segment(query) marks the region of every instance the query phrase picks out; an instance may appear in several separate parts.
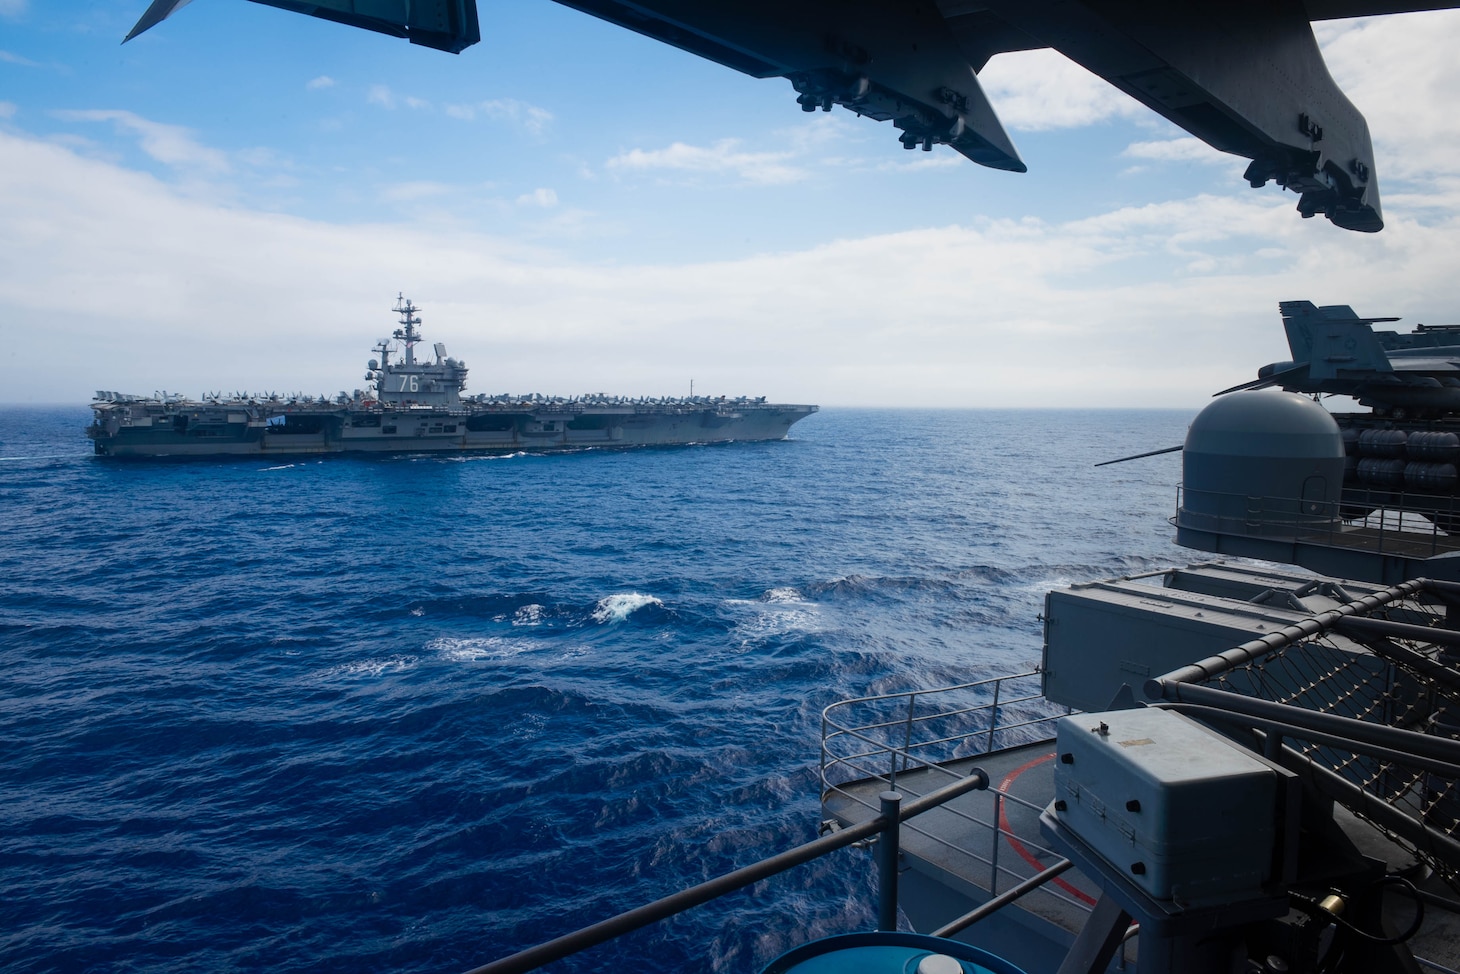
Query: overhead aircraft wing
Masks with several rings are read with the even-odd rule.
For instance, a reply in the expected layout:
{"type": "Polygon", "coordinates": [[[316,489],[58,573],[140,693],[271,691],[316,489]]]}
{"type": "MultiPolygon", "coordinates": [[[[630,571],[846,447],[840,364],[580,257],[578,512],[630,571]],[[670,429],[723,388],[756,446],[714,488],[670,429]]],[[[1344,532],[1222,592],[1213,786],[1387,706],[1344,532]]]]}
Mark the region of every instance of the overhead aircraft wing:
{"type": "Polygon", "coordinates": [[[829,110],[836,104],[879,121],[893,121],[905,149],[945,144],[981,165],[1018,172],[1027,170],[984,94],[974,67],[939,7],[932,3],[900,3],[890,0],[744,0],[558,0],[565,4],[758,77],[783,76],[792,82],[804,111],[829,110]]]}
{"type": "MultiPolygon", "coordinates": [[[[436,0],[430,3],[414,3],[410,0],[316,0],[310,3],[299,0],[252,0],[258,3],[407,39],[413,43],[456,54],[481,40],[475,0],[436,0]]],[[[123,44],[158,24],[192,1],[190,0],[153,0],[137,23],[124,39],[123,44]]]]}
{"type": "Polygon", "coordinates": [[[1208,0],[1174,4],[1161,0],[1121,0],[1062,2],[1058,0],[990,0],[988,6],[1004,19],[1037,37],[1215,148],[1252,160],[1244,175],[1254,188],[1273,181],[1300,194],[1298,210],[1305,218],[1321,213],[1343,228],[1373,232],[1383,227],[1371,141],[1366,121],[1334,83],[1322,59],[1302,0],[1208,0]]]}
{"type": "Polygon", "coordinates": [[[1304,5],[1311,20],[1347,19],[1452,8],[1455,4],[1443,2],[1386,2],[1382,0],[1306,0],[1304,5]]]}
{"type": "MultiPolygon", "coordinates": [[[[804,111],[842,106],[873,119],[893,122],[906,149],[946,144],[979,164],[1022,173],[1026,168],[982,90],[976,75],[995,54],[1045,47],[1056,49],[1215,148],[1251,160],[1244,176],[1254,188],[1273,182],[1299,193],[1298,211],[1307,218],[1321,213],[1341,228],[1372,232],[1384,226],[1368,124],[1330,77],[1312,33],[1311,21],[1457,7],[1456,2],[1400,3],[1378,0],[967,0],[559,0],[559,2],[757,77],[783,76],[792,82],[804,111]]],[[[475,0],[317,0],[253,0],[406,38],[456,53],[479,40],[475,0]]],[[[161,20],[187,0],[155,0],[129,38],[161,20]]]]}

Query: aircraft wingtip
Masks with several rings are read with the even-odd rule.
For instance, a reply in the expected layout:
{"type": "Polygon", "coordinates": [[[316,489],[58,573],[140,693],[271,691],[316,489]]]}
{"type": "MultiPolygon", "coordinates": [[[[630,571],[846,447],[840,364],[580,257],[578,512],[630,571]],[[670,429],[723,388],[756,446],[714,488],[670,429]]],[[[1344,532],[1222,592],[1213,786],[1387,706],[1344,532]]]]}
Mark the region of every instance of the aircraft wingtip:
{"type": "Polygon", "coordinates": [[[124,44],[148,30],[188,4],[191,0],[153,0],[153,1],[121,43],[124,44]]]}

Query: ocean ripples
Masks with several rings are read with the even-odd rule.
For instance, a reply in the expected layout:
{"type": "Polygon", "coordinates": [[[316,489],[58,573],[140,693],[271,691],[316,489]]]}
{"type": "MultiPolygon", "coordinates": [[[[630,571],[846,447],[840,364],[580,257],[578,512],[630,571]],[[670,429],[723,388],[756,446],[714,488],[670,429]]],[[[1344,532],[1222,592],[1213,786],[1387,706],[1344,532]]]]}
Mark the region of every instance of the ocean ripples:
{"type": "MultiPolygon", "coordinates": [[[[8,839],[0,853],[0,966],[15,972],[217,969],[438,971],[467,968],[811,839],[819,822],[817,760],[821,709],[840,698],[961,682],[1025,668],[1038,660],[1043,591],[1056,585],[1155,569],[1174,556],[1164,520],[1177,470],[1173,457],[1096,472],[1093,462],[1169,444],[1187,418],[1168,413],[826,411],[798,426],[792,442],[562,454],[118,463],[86,457],[85,409],[0,409],[0,579],[0,827],[8,839]]],[[[851,849],[559,965],[563,971],[746,971],[804,939],[873,925],[866,855],[851,849]]]]}

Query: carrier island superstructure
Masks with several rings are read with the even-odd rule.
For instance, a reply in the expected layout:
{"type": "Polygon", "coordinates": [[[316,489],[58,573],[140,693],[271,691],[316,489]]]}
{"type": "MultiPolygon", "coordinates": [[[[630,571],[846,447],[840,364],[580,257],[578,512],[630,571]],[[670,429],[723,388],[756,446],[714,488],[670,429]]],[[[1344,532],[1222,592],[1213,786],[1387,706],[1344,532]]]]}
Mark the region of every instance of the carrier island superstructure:
{"type": "Polygon", "coordinates": [[[818,406],[769,403],[762,397],[630,398],[597,394],[572,397],[465,395],[467,364],[447,355],[444,344],[434,343],[434,360],[418,359],[415,346],[421,342],[419,308],[401,296],[396,305],[401,327],[376,345],[366,373],[367,389],[326,397],[232,394],[208,394],[197,400],[160,393],[147,397],[100,391],[93,402],[94,421],[87,431],[98,455],[124,457],[541,450],[571,448],[644,446],[783,439],[793,424],[818,410],[818,406]]]}

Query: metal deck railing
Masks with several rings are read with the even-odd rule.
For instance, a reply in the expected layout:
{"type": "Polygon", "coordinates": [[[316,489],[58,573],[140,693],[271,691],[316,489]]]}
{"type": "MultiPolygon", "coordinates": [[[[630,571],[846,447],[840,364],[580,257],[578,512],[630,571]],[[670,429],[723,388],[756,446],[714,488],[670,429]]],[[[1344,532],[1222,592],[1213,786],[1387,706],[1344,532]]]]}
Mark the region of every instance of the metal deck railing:
{"type": "MultiPolygon", "coordinates": [[[[896,930],[898,857],[907,832],[928,835],[910,823],[927,812],[954,813],[953,803],[969,793],[990,790],[989,775],[968,761],[963,769],[920,788],[906,800],[890,786],[899,767],[904,775],[920,766],[943,772],[934,762],[942,755],[970,756],[1019,736],[1030,742],[1052,737],[1052,721],[1058,716],[1040,696],[1037,671],[936,690],[867,697],[832,705],[823,715],[822,782],[868,776],[858,770],[866,754],[878,754],[879,768],[887,749],[880,736],[895,727],[901,736],[900,756],[890,759],[888,776],[871,776],[880,786],[868,806],[873,812],[863,820],[786,851],[472,970],[469,974],[522,974],[750,885],[850,845],[876,842],[878,926],[881,930],[896,930]],[[905,702],[907,710],[891,722],[880,717],[866,724],[839,723],[837,718],[863,706],[879,707],[893,700],[905,702]],[[922,730],[931,728],[934,736],[924,740],[922,730]],[[927,705],[934,698],[945,698],[937,707],[927,705]]],[[[947,937],[1026,896],[1044,893],[1072,863],[1043,847],[1039,851],[1051,859],[1034,875],[1017,875],[1000,896],[937,930],[933,936],[947,937]]],[[[995,794],[995,809],[1014,798],[995,794]]],[[[996,851],[990,865],[999,874],[996,851]]],[[[995,840],[1003,833],[995,821],[995,840]]],[[[1089,906],[1070,899],[1079,908],[1089,906]]]]}
{"type": "MultiPolygon", "coordinates": [[[[878,872],[878,930],[895,931],[897,920],[897,884],[900,835],[908,820],[941,807],[968,792],[987,789],[989,778],[976,769],[958,781],[903,804],[901,795],[891,792],[881,794],[877,815],[857,824],[612,917],[471,970],[468,974],[523,974],[756,883],[850,845],[876,840],[878,872]]],[[[1072,864],[1062,858],[990,907],[998,909],[1038,889],[1072,864]]],[[[949,936],[992,911],[985,909],[958,919],[934,936],[949,936]]]]}
{"type": "Polygon", "coordinates": [[[824,709],[822,719],[821,776],[823,791],[834,790],[840,783],[876,778],[895,788],[897,775],[915,767],[939,772],[941,763],[988,753],[1007,746],[1053,738],[1053,720],[1069,711],[1056,708],[1043,699],[1040,671],[1032,671],[939,688],[897,692],[842,700],[824,709]]]}
{"type": "Polygon", "coordinates": [[[1178,487],[1176,513],[1172,521],[1177,527],[1216,534],[1263,539],[1288,539],[1334,547],[1419,558],[1460,551],[1460,498],[1364,488],[1345,488],[1339,501],[1318,501],[1292,497],[1254,496],[1186,488],[1178,487]]]}
{"type": "MultiPolygon", "coordinates": [[[[1051,704],[1042,696],[1040,671],[1033,671],[946,687],[854,698],[831,705],[823,713],[821,776],[823,808],[839,802],[876,814],[876,793],[908,786],[915,773],[919,792],[958,782],[966,773],[983,773],[971,767],[978,758],[1009,747],[1054,740],[1056,719],[1074,711],[1051,704]]],[[[1028,871],[1012,867],[1000,850],[1013,846],[1035,861],[1061,859],[1059,854],[1027,834],[1016,834],[1007,826],[1010,809],[1024,809],[1036,815],[1044,808],[1003,790],[991,783],[992,809],[973,812],[953,803],[943,806],[936,829],[905,822],[903,831],[919,838],[903,842],[910,849],[916,844],[919,857],[960,864],[960,874],[995,897],[1027,880],[1028,871]],[[977,847],[954,839],[954,835],[971,836],[977,847]]],[[[1063,881],[1047,884],[1040,892],[1087,913],[1095,901],[1063,881]]]]}

